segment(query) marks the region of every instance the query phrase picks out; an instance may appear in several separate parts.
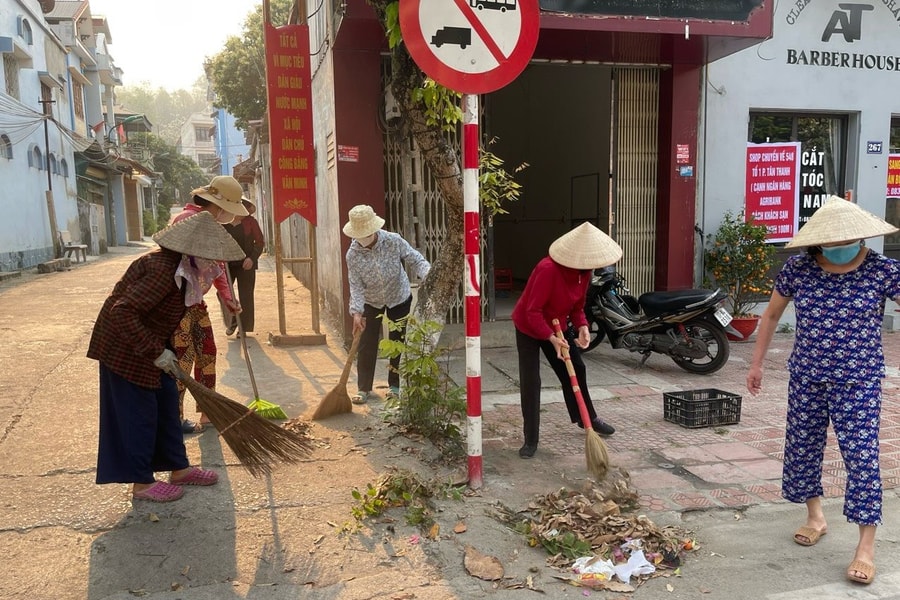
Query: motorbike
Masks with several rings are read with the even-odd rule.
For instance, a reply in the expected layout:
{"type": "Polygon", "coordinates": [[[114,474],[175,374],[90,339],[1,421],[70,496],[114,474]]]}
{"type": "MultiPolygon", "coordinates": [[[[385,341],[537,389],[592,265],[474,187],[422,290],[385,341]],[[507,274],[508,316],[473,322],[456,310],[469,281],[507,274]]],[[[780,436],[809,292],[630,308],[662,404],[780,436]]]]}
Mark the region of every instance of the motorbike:
{"type": "Polygon", "coordinates": [[[592,337],[587,350],[593,349],[607,338],[614,349],[626,349],[643,355],[641,367],[653,352],[668,356],[681,368],[691,373],[710,374],[722,368],[728,360],[730,349],[726,331],[739,339],[743,337],[730,325],[732,317],[723,305],[728,296],[721,290],[694,289],[678,291],[644,293],[638,299],[631,295],[624,278],[612,266],[594,270],[587,295],[585,311],[592,337]]]}

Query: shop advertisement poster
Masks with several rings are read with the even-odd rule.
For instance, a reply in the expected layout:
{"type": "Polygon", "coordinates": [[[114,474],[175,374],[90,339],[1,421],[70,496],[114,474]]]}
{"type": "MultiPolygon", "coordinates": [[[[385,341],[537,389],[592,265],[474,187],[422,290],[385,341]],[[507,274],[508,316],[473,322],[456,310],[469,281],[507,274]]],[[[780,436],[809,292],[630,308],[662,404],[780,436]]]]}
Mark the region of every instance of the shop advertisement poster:
{"type": "Polygon", "coordinates": [[[746,181],[745,214],[748,219],[752,217],[757,223],[767,225],[769,242],[786,242],[793,238],[798,228],[798,218],[800,167],[800,152],[801,146],[799,142],[757,144],[748,143],[746,159],[746,181]]]}
{"type": "Polygon", "coordinates": [[[889,154],[888,159],[887,192],[886,196],[889,198],[896,198],[900,199],[900,154],[889,154]]]}

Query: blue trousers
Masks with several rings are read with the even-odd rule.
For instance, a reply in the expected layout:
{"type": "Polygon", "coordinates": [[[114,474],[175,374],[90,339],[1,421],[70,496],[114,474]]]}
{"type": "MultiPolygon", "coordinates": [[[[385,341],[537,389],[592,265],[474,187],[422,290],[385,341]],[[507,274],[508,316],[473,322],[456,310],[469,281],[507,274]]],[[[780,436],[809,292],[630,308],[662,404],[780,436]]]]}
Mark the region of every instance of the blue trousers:
{"type": "Polygon", "coordinates": [[[189,464],[184,443],[179,414],[179,395],[174,378],[161,372],[159,389],[151,389],[138,386],[114,373],[101,363],[99,371],[100,381],[99,439],[96,483],[154,483],[154,472],[169,471],[187,468],[189,464]]]}
{"type": "Polygon", "coordinates": [[[802,503],[811,498],[823,496],[822,471],[828,424],[832,424],[847,473],[847,480],[843,513],[849,522],[861,525],[876,525],[882,522],[882,489],[879,460],[879,439],[881,396],[881,380],[847,383],[815,382],[802,376],[792,375],[789,384],[782,490],[783,497],[792,502],[802,503]]]}

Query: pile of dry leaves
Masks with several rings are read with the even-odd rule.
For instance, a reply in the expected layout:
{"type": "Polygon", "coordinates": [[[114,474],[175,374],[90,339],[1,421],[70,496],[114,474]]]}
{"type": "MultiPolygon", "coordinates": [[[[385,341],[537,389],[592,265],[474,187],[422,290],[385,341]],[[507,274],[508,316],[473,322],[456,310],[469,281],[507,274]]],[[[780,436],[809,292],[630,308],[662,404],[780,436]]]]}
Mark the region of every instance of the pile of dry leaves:
{"type": "Polygon", "coordinates": [[[639,581],[662,575],[670,575],[681,563],[684,553],[693,549],[695,545],[690,532],[678,526],[658,526],[646,516],[638,513],[638,495],[632,487],[627,472],[614,468],[601,486],[588,485],[581,491],[563,489],[534,499],[524,512],[528,519],[519,522],[516,528],[526,534],[531,545],[542,545],[550,554],[548,565],[571,572],[571,567],[578,557],[591,556],[618,564],[625,562],[631,549],[640,548],[647,560],[657,568],[654,573],[640,576],[639,581]]]}

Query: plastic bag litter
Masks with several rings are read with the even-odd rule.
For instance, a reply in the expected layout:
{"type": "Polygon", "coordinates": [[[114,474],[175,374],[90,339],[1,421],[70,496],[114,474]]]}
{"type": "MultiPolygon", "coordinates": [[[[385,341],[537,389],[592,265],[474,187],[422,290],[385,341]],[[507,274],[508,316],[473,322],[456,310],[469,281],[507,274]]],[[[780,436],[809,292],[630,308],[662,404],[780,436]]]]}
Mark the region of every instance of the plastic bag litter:
{"type": "Polygon", "coordinates": [[[615,565],[610,561],[595,556],[576,559],[572,568],[577,573],[601,574],[610,580],[614,574],[622,583],[630,584],[630,577],[654,573],[656,569],[646,558],[641,549],[633,551],[626,563],[615,565]]]}

